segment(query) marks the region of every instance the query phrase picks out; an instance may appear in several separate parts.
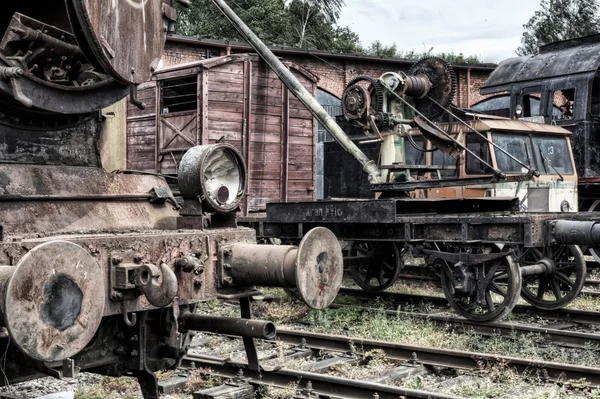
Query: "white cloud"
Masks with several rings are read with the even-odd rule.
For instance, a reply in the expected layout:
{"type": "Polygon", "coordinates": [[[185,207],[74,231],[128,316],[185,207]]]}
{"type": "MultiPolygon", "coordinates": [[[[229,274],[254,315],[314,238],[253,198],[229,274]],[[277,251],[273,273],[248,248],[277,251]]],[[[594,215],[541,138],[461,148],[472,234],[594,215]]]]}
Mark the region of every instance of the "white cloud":
{"type": "Polygon", "coordinates": [[[346,5],[339,22],[339,26],[348,26],[358,34],[365,46],[377,40],[387,45],[396,44],[399,50],[408,51],[412,50],[421,51],[434,47],[433,53],[449,52],[462,53],[466,55],[476,55],[484,62],[496,62],[515,56],[515,50],[520,44],[524,25],[539,7],[540,0],[424,0],[407,2],[398,0],[346,0],[346,5]]]}

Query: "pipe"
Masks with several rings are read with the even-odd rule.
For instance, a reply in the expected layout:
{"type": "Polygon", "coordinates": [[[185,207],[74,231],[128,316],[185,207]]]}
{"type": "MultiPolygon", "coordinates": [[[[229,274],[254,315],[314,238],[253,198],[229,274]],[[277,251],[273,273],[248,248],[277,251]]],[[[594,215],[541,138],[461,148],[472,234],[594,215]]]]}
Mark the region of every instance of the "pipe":
{"type": "Polygon", "coordinates": [[[336,141],[362,164],[364,172],[368,174],[368,177],[371,184],[382,183],[382,174],[376,163],[368,158],[348,137],[336,122],[308,91],[273,53],[252,31],[223,0],[212,0],[215,5],[221,11],[237,30],[250,44],[279,77],[287,88],[304,104],[313,115],[328,131],[336,141]]]}
{"type": "Polygon", "coordinates": [[[204,315],[190,313],[188,312],[181,315],[179,319],[179,331],[183,333],[190,331],[198,331],[243,337],[271,340],[276,339],[276,328],[273,322],[265,321],[204,315]]]}
{"type": "Polygon", "coordinates": [[[600,223],[596,222],[588,221],[558,220],[551,223],[551,227],[550,231],[553,244],[566,245],[576,245],[597,247],[600,246],[600,223]]]}

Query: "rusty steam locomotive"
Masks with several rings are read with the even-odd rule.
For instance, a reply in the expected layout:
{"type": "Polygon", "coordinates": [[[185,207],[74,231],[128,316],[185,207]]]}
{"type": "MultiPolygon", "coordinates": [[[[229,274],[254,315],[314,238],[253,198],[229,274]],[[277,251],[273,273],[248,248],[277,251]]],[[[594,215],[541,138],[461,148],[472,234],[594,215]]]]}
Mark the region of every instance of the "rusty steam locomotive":
{"type": "Polygon", "coordinates": [[[154,371],[176,367],[187,350],[191,331],[200,330],[243,336],[251,366],[258,367],[253,337],[273,338],[273,323],[251,320],[250,298],[255,292],[254,285],[294,287],[312,308],[324,308],[335,298],[342,280],[342,253],[336,237],[325,228],[311,231],[299,246],[257,246],[254,230],[237,227],[235,212],[245,191],[246,173],[244,162],[235,149],[225,143],[191,149],[180,164],[179,188],[186,201],[182,208],[163,177],[132,173],[107,173],[102,167],[97,143],[102,133],[101,109],[131,94],[131,101],[143,108],[132,87],[148,79],[160,59],[166,35],[177,17],[171,1],[125,0],[25,0],[5,5],[0,21],[0,200],[0,351],[6,355],[2,364],[3,385],[41,376],[72,376],[82,370],[113,376],[126,375],[138,377],[145,399],[159,398],[154,371]],[[243,319],[212,318],[195,313],[197,303],[218,296],[241,301],[243,319]]]}

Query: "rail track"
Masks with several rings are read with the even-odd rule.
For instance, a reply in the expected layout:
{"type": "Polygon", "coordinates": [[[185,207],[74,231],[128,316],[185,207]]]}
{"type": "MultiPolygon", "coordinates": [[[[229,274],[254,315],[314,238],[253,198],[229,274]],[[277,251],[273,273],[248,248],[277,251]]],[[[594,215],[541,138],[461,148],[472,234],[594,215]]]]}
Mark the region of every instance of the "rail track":
{"type": "MultiPolygon", "coordinates": [[[[537,309],[531,306],[519,305],[513,311],[515,315],[534,316],[553,321],[554,323],[539,326],[518,324],[513,322],[505,323],[488,323],[484,324],[471,321],[465,318],[448,315],[445,311],[448,304],[444,298],[434,297],[424,297],[406,294],[386,293],[382,295],[388,299],[393,299],[395,303],[420,301],[429,302],[440,308],[438,312],[423,313],[395,310],[385,310],[386,314],[391,317],[403,316],[415,319],[427,320],[443,326],[451,327],[454,332],[473,333],[486,336],[500,336],[511,338],[522,335],[537,334],[547,343],[551,343],[560,347],[584,349],[593,346],[600,347],[600,336],[597,332],[597,328],[590,328],[590,325],[600,325],[600,312],[577,310],[569,310],[549,311],[537,309]]],[[[334,304],[333,308],[350,308],[367,311],[373,308],[334,304]]],[[[341,293],[359,296],[365,292],[357,290],[343,289],[341,293]]]]}
{"type": "MultiPolygon", "coordinates": [[[[184,360],[182,367],[207,369],[211,375],[226,378],[231,378],[234,384],[249,384],[255,387],[265,386],[276,387],[284,389],[294,385],[298,387],[298,398],[321,397],[345,399],[358,398],[436,398],[456,398],[455,396],[428,391],[407,389],[371,381],[349,379],[329,375],[325,372],[335,361],[358,362],[366,352],[379,351],[384,352],[387,359],[395,362],[395,368],[389,373],[409,376],[415,373],[449,369],[480,371],[489,366],[498,365],[506,366],[527,377],[533,377],[545,382],[560,382],[577,381],[579,387],[583,383],[594,387],[600,386],[600,369],[573,365],[502,356],[408,345],[343,336],[339,336],[287,329],[278,329],[278,342],[286,345],[285,358],[277,363],[287,365],[289,359],[312,356],[317,360],[310,367],[299,370],[277,366],[266,366],[260,371],[250,370],[245,363],[232,361],[230,356],[198,355],[189,355],[184,360]]],[[[272,353],[261,360],[264,364],[278,355],[272,353]]]]}
{"type": "MultiPolygon", "coordinates": [[[[438,288],[442,287],[441,281],[439,277],[431,274],[432,273],[423,273],[430,269],[422,267],[408,267],[403,271],[405,272],[398,275],[397,281],[420,282],[430,284],[438,288]]],[[[583,294],[593,297],[597,297],[600,298],[600,279],[587,277],[585,281],[584,288],[583,294]]],[[[593,267],[598,270],[598,265],[593,267]]],[[[598,263],[592,262],[596,265],[598,263]]]]}
{"type": "MultiPolygon", "coordinates": [[[[600,312],[584,310],[572,309],[547,310],[536,308],[531,305],[515,305],[512,312],[516,315],[533,317],[537,317],[551,321],[559,321],[568,323],[585,324],[595,324],[600,325],[600,312]]],[[[375,294],[371,294],[359,289],[343,288],[339,291],[341,295],[347,295],[357,299],[361,299],[367,302],[378,298],[389,301],[397,305],[427,303],[436,307],[449,309],[449,305],[445,297],[426,295],[422,295],[401,293],[386,291],[375,294]]]]}

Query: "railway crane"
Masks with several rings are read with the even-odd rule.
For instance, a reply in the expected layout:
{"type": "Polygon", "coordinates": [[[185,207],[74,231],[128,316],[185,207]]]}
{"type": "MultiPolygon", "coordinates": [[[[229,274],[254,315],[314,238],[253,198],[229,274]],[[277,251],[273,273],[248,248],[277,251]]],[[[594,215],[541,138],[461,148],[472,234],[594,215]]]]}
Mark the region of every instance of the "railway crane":
{"type": "Polygon", "coordinates": [[[570,303],[582,289],[586,272],[585,260],[579,245],[594,246],[599,242],[599,214],[573,212],[568,198],[560,202],[567,212],[557,211],[521,212],[521,200],[516,195],[509,198],[479,196],[455,198],[412,198],[411,192],[452,187],[473,187],[500,184],[528,185],[544,177],[551,181],[566,181],[559,169],[559,160],[574,174],[575,165],[570,150],[556,151],[568,148],[570,133],[563,128],[532,124],[506,119],[495,119],[493,128],[484,129],[486,121],[469,121],[451,105],[457,82],[451,67],[441,59],[428,58],[418,62],[408,74],[389,72],[376,79],[361,76],[350,83],[341,99],[346,121],[362,130],[368,140],[380,146],[380,162],[370,159],[317,102],[264,44],[222,0],[212,0],[241,34],[347,153],[356,159],[367,176],[373,195],[372,199],[331,199],[315,202],[294,202],[269,204],[265,221],[249,221],[263,237],[295,242],[313,227],[327,227],[342,241],[352,243],[344,259],[346,266],[355,270],[362,287],[375,292],[390,287],[402,267],[401,253],[408,250],[424,258],[441,276],[445,296],[456,312],[474,321],[487,322],[497,320],[508,315],[521,296],[535,306],[545,309],[558,309],[570,303]],[[423,152],[437,152],[450,157],[468,157],[481,168],[482,172],[466,179],[419,179],[413,177],[413,171],[423,171],[430,174],[445,169],[443,165],[410,165],[405,162],[404,143],[409,143],[423,152]],[[497,139],[502,132],[520,132],[529,132],[529,142],[519,143],[523,158],[497,139]],[[412,140],[411,128],[417,128],[427,144],[421,147],[412,140]],[[451,122],[445,125],[432,121],[443,114],[450,115],[451,122]],[[470,143],[468,138],[476,138],[476,146],[470,143]]]}

